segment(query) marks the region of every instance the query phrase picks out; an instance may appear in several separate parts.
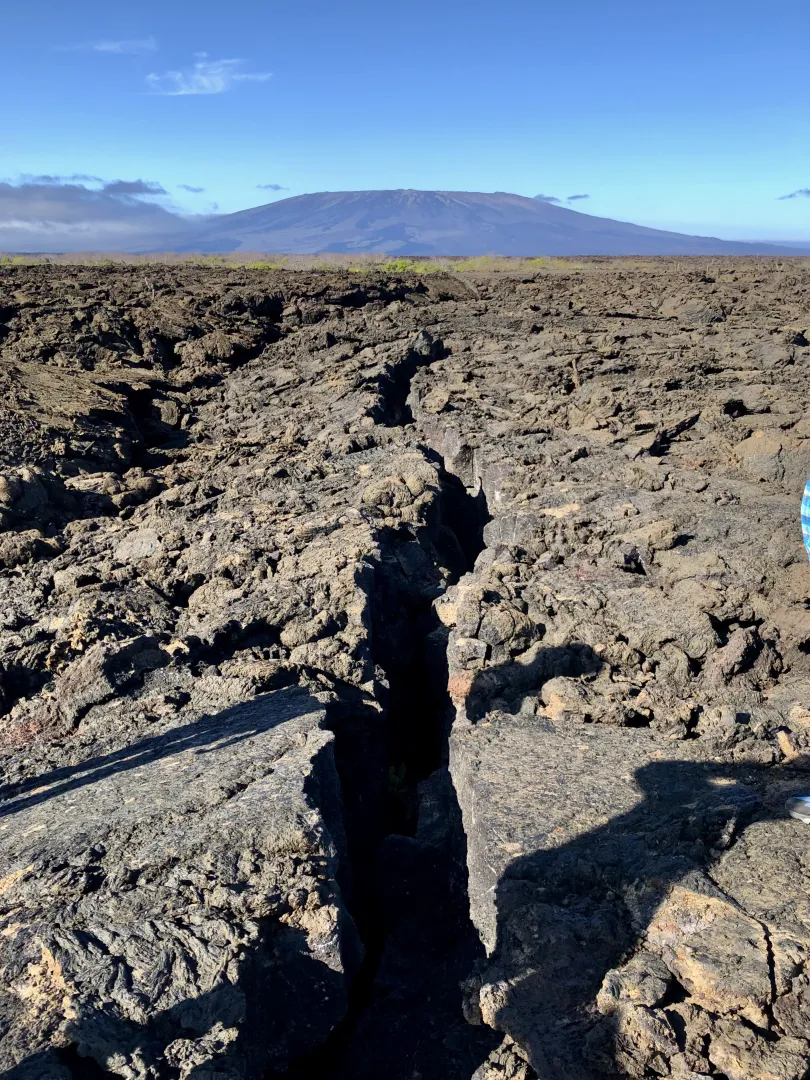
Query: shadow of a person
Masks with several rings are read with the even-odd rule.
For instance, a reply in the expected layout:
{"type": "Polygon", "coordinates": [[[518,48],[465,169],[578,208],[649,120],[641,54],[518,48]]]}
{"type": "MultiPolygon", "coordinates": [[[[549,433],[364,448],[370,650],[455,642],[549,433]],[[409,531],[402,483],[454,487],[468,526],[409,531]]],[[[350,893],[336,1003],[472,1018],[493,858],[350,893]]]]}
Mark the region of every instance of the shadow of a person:
{"type": "MultiPolygon", "coordinates": [[[[523,1048],[541,1080],[593,1080],[626,1074],[616,1062],[610,1019],[601,1017],[594,1002],[607,973],[625,960],[639,944],[654,913],[675,883],[709,895],[717,891],[707,870],[754,816],[767,817],[755,788],[763,780],[764,767],[753,765],[730,766],[697,761],[659,760],[637,768],[633,777],[644,798],[630,810],[556,848],[550,844],[521,856],[507,866],[496,887],[497,937],[494,951],[483,967],[483,997],[487,1022],[506,1032],[523,1048]]],[[[686,996],[673,975],[661,997],[660,1007],[686,996]]]]}

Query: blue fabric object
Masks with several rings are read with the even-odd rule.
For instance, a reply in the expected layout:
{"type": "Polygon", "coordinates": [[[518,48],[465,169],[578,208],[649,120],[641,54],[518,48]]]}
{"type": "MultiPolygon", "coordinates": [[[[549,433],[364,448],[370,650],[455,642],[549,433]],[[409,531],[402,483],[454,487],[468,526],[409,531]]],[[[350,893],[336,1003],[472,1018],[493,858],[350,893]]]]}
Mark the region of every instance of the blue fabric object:
{"type": "Polygon", "coordinates": [[[810,558],[810,480],[807,481],[804,491],[801,508],[801,524],[804,544],[810,558]]]}

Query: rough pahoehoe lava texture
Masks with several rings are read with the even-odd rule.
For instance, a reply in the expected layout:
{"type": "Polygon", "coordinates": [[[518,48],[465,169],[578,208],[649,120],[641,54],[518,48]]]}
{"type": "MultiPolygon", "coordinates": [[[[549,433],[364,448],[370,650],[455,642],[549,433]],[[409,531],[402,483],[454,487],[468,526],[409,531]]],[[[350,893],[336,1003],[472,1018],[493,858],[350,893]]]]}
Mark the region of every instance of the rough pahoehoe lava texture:
{"type": "Polygon", "coordinates": [[[10,267],[0,279],[0,1072],[17,1080],[114,1076],[135,1080],[252,1080],[267,1076],[508,1080],[649,1077],[804,1080],[810,1061],[810,829],[784,816],[784,798],[810,785],[810,577],[797,515],[810,466],[810,277],[803,265],[737,260],[714,268],[660,260],[641,270],[621,262],[526,276],[309,274],[191,267],[10,267]]]}

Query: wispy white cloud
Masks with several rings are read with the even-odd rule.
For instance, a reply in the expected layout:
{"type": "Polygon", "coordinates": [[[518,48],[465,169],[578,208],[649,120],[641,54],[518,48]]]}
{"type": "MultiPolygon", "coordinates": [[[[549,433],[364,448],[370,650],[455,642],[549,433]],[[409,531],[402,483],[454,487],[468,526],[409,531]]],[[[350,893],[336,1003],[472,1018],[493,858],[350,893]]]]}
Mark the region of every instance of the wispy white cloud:
{"type": "Polygon", "coordinates": [[[806,198],[810,198],[810,188],[803,189],[799,189],[791,193],[778,197],[778,201],[781,201],[804,197],[806,198]]]}
{"type": "MultiPolygon", "coordinates": [[[[76,173],[68,175],[46,174],[21,174],[18,179],[19,183],[37,184],[44,185],[57,185],[83,183],[103,183],[102,179],[94,175],[76,173]]],[[[4,182],[12,183],[12,181],[6,179],[4,182]]]]}
{"type": "Polygon", "coordinates": [[[185,184],[177,185],[179,189],[193,194],[199,194],[204,192],[206,188],[185,184]]]}
{"type": "Polygon", "coordinates": [[[245,61],[241,59],[210,60],[202,54],[195,54],[201,57],[190,68],[168,71],[162,74],[152,73],[147,76],[147,83],[153,93],[170,96],[207,95],[222,93],[241,83],[258,83],[266,81],[271,77],[271,73],[243,71],[245,61]]]}
{"type": "Polygon", "coordinates": [[[574,201],[585,200],[590,198],[590,194],[574,194],[567,197],[567,201],[570,202],[574,201]]]}
{"type": "Polygon", "coordinates": [[[83,51],[88,51],[106,54],[129,55],[142,55],[155,52],[158,47],[156,39],[151,36],[142,39],[100,40],[58,47],[58,51],[68,52],[83,51]]]}
{"type": "Polygon", "coordinates": [[[106,40],[93,43],[92,47],[93,51],[103,53],[137,55],[153,52],[157,50],[157,43],[154,37],[150,37],[142,39],[120,40],[106,40]]]}
{"type": "Polygon", "coordinates": [[[264,190],[268,190],[276,192],[288,190],[290,189],[276,183],[265,183],[256,185],[257,189],[264,190]]]}

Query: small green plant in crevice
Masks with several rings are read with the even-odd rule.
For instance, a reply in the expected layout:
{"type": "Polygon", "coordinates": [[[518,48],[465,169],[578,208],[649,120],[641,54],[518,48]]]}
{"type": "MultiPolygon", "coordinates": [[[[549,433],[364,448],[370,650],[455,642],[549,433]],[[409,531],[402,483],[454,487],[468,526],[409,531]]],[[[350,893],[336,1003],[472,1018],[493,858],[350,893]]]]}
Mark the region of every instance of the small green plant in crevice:
{"type": "Polygon", "coordinates": [[[406,823],[412,819],[414,809],[413,800],[413,794],[409,789],[407,765],[403,762],[396,765],[390,765],[387,774],[387,796],[389,812],[391,813],[396,824],[393,831],[402,831],[407,827],[406,823]]]}
{"type": "Polygon", "coordinates": [[[397,766],[391,765],[388,770],[388,785],[389,793],[393,795],[403,795],[407,790],[407,769],[405,763],[401,763],[397,766]]]}

